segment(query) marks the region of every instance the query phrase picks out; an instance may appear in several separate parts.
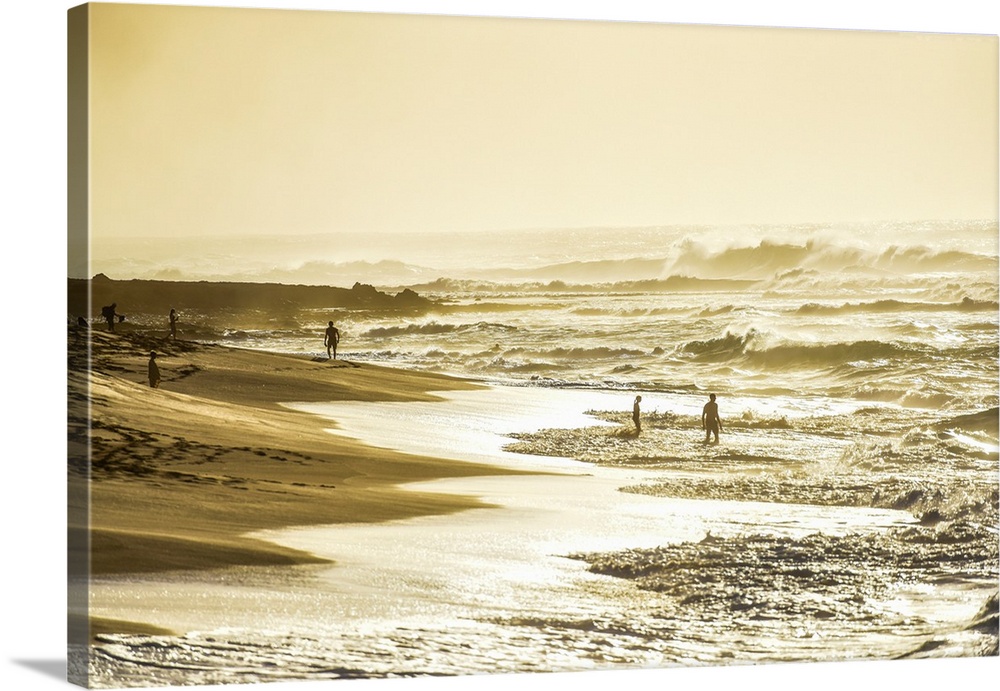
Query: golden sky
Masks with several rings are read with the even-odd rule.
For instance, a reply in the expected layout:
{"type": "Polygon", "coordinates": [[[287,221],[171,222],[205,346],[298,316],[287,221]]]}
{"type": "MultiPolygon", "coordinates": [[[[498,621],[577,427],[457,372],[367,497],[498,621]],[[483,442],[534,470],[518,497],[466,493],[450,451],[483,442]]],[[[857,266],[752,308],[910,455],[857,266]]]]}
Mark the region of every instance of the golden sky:
{"type": "Polygon", "coordinates": [[[997,206],[997,38],[992,36],[687,26],[642,23],[437,17],[310,11],[92,4],[90,8],[91,226],[93,237],[407,231],[475,231],[524,228],[995,218],[997,206]]]}

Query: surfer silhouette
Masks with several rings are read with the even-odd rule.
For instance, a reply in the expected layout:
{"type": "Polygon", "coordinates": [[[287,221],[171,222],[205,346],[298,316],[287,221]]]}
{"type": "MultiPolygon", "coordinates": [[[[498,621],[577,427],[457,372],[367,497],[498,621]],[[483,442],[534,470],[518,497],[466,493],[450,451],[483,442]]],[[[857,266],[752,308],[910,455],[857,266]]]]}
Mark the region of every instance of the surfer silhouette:
{"type": "Polygon", "coordinates": [[[160,374],[158,366],[156,362],[157,353],[153,350],[150,354],[148,365],[148,375],[150,387],[154,388],[158,388],[160,381],[160,374]]]}
{"type": "Polygon", "coordinates": [[[711,435],[714,433],[714,440],[716,444],[719,443],[719,434],[722,428],[721,422],[716,401],[716,394],[713,393],[709,395],[710,401],[704,405],[702,416],[702,426],[706,433],[704,443],[709,443],[711,435]]]}
{"type": "Polygon", "coordinates": [[[324,344],[327,349],[328,355],[328,359],[336,359],[336,352],[340,337],[340,331],[334,326],[332,321],[330,321],[325,332],[324,344]]]}
{"type": "Polygon", "coordinates": [[[640,403],[642,399],[641,396],[636,396],[633,407],[633,415],[632,415],[636,430],[637,437],[641,432],[640,413],[640,403]]]}

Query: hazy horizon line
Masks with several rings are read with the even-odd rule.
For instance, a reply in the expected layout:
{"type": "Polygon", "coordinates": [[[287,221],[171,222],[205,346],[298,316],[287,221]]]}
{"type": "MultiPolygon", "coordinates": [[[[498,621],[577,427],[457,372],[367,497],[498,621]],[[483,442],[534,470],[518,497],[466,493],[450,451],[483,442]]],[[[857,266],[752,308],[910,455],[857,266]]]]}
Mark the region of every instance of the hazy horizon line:
{"type": "MultiPolygon", "coordinates": [[[[284,238],[325,237],[336,233],[378,236],[403,235],[435,235],[444,236],[511,233],[565,232],[615,230],[643,231],[647,230],[751,228],[772,229],[791,229],[803,227],[851,227],[877,225],[928,225],[957,223],[990,224],[1000,227],[1000,215],[996,218],[971,217],[939,218],[777,222],[703,223],[674,223],[631,225],[547,226],[492,229],[448,230],[381,230],[347,229],[320,231],[286,232],[282,231],[241,233],[232,232],[206,237],[204,233],[172,233],[168,235],[131,235],[99,234],[100,240],[169,240],[178,238],[212,240],[231,238],[284,238]]],[[[94,241],[94,232],[89,239],[94,241]]]]}

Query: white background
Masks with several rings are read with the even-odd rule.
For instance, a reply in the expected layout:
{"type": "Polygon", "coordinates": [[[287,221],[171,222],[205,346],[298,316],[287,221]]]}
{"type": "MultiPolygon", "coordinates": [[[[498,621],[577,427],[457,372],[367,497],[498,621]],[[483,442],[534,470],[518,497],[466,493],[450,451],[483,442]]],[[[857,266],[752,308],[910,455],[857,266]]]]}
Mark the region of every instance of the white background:
{"type": "MultiPolygon", "coordinates": [[[[0,449],[3,525],[0,566],[4,576],[0,614],[0,688],[22,690],[65,688],[65,380],[66,86],[66,11],[76,3],[53,0],[16,0],[5,3],[0,22],[3,79],[0,83],[0,191],[2,306],[0,426],[6,443],[0,449]]],[[[998,34],[999,11],[991,0],[863,1],[706,0],[683,2],[532,0],[468,0],[236,2],[208,1],[168,3],[254,7],[271,7],[657,21],[694,23],[998,34]]],[[[512,683],[525,691],[566,684],[591,686],[628,685],[632,689],[691,688],[787,689],[801,685],[810,689],[879,688],[931,689],[972,688],[1000,677],[1000,658],[927,661],[804,664],[730,668],[645,670],[558,675],[485,676],[438,679],[269,683],[264,689],[399,689],[403,691],[505,689],[512,683]]]]}

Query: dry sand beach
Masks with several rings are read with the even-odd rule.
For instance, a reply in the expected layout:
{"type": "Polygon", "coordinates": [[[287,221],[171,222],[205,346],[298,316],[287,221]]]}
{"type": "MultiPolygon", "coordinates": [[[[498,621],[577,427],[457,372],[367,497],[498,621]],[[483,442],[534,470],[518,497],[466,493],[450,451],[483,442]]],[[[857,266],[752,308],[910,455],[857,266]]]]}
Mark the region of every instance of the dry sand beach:
{"type": "MultiPolygon", "coordinates": [[[[139,334],[112,334],[91,330],[93,369],[90,380],[93,422],[90,498],[91,566],[94,576],[186,569],[211,569],[234,565],[304,564],[323,560],[311,555],[244,536],[252,531],[302,525],[376,521],[445,513],[483,505],[474,498],[399,490],[398,485],[435,478],[512,472],[482,465],[414,456],[372,447],[324,431],[325,422],[314,416],[280,407],[282,401],[434,401],[428,390],[469,389],[477,385],[447,377],[362,365],[185,343],[168,343],[139,334]],[[160,355],[162,386],[154,389],[145,381],[147,356],[154,347],[160,355]]],[[[71,394],[79,405],[85,378],[85,336],[76,332],[70,336],[71,394]]],[[[74,404],[69,412],[71,455],[81,460],[88,433],[83,407],[74,404]]],[[[137,623],[91,620],[91,633],[157,631],[137,623]]],[[[71,488],[80,488],[87,466],[77,463],[70,466],[71,488]]],[[[78,546],[87,526],[71,525],[78,546]]]]}

